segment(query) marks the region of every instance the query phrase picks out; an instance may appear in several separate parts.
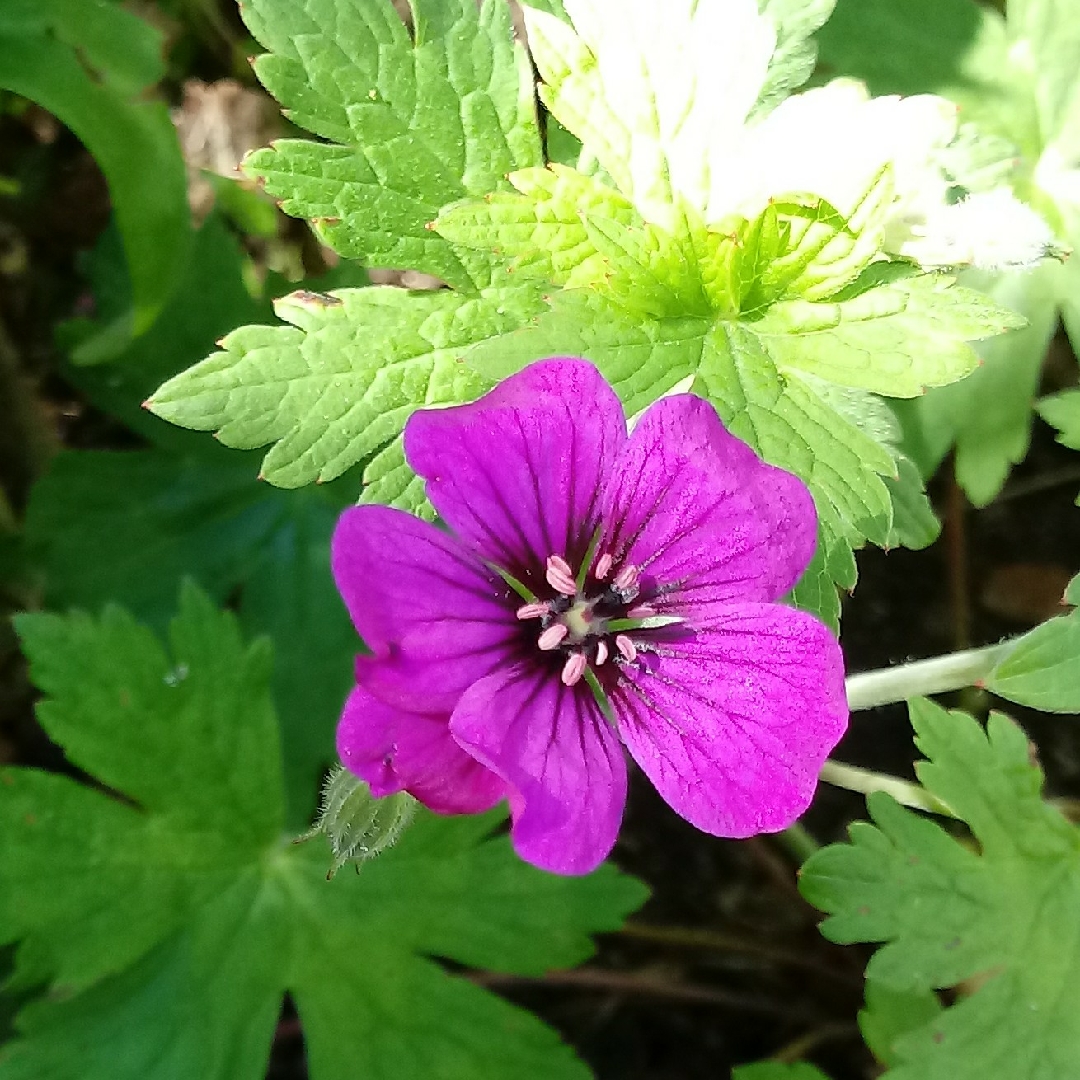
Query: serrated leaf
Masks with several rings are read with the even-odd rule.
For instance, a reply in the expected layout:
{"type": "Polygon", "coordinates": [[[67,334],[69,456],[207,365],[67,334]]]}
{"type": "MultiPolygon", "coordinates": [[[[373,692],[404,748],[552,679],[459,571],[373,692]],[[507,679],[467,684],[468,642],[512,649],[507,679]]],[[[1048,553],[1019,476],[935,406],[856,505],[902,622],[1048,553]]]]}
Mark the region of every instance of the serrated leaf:
{"type": "Polygon", "coordinates": [[[577,355],[595,362],[620,395],[628,416],[640,411],[695,372],[700,362],[702,343],[709,328],[709,320],[698,317],[657,320],[631,316],[594,290],[567,290],[554,293],[541,313],[519,329],[495,339],[477,344],[465,354],[466,362],[486,378],[493,381],[507,377],[535,359],[556,355],[577,355]]]}
{"type": "Polygon", "coordinates": [[[531,49],[542,78],[541,97],[548,109],[575,135],[649,222],[670,227],[674,209],[682,201],[700,212],[707,207],[711,168],[723,168],[722,154],[740,130],[763,87],[776,36],[771,22],[760,15],[754,0],[735,0],[722,4],[699,4],[689,0],[658,6],[650,0],[634,0],[620,5],[619,17],[613,20],[601,0],[570,0],[564,5],[572,25],[532,7],[524,9],[531,49]]]}
{"type": "Polygon", "coordinates": [[[133,281],[133,304],[86,354],[89,362],[110,359],[150,326],[179,279],[191,237],[185,169],[175,129],[164,103],[144,99],[142,90],[162,74],[161,34],[147,23],[105,0],[52,0],[39,8],[33,21],[0,23],[0,86],[40,104],[71,129],[92,154],[105,175],[133,281]]]}
{"type": "Polygon", "coordinates": [[[325,881],[328,852],[316,846],[294,847],[280,837],[282,789],[265,645],[244,646],[231,616],[217,613],[200,593],[186,590],[168,650],[117,608],[97,620],[82,616],[25,615],[19,626],[35,677],[47,691],[40,717],[77,766],[98,772],[124,799],[64,777],[14,767],[0,771],[0,926],[4,941],[20,939],[20,979],[52,990],[20,1011],[17,1037],[0,1052],[2,1080],[144,1080],[149,1074],[181,1080],[255,1080],[263,1075],[283,996],[288,990],[300,1014],[311,1080],[330,1080],[357,1068],[372,1080],[435,1075],[451,1080],[587,1079],[587,1071],[536,1018],[441,970],[431,956],[528,975],[578,962],[591,952],[590,932],[614,928],[644,897],[643,887],[607,867],[582,880],[546,875],[516,860],[506,837],[488,838],[500,815],[446,819],[423,813],[395,847],[355,875],[325,881]]]}
{"type": "Polygon", "coordinates": [[[604,218],[631,228],[642,228],[645,224],[631,203],[614,189],[572,168],[553,164],[543,168],[527,169],[512,173],[509,180],[519,194],[495,192],[480,200],[446,207],[435,222],[435,230],[452,243],[474,250],[494,252],[509,259],[514,273],[535,277],[559,286],[582,287],[601,284],[607,272],[607,261],[590,239],[583,215],[604,218]]]}
{"type": "Polygon", "coordinates": [[[841,607],[836,579],[829,569],[826,548],[829,541],[823,529],[819,529],[818,546],[810,563],[790,595],[790,601],[796,606],[815,614],[839,636],[841,607]]]}
{"type": "Polygon", "coordinates": [[[842,530],[851,540],[863,535],[883,545],[891,524],[891,502],[880,476],[893,474],[894,465],[887,450],[852,425],[843,421],[797,373],[780,370],[750,325],[721,323],[706,340],[699,377],[731,431],[754,447],[767,460],[803,477],[816,499],[836,513],[842,530]]]}
{"type": "MultiPolygon", "coordinates": [[[[1080,612],[1074,608],[1070,613],[1050,619],[1022,636],[982,683],[986,688],[1006,699],[1047,712],[1080,713],[1080,612]]],[[[1075,579],[1070,585],[1074,597],[1077,586],[1075,579]]]]}
{"type": "Polygon", "coordinates": [[[914,397],[926,388],[959,380],[975,369],[979,360],[966,341],[995,334],[1023,325],[1023,320],[975,291],[952,285],[951,279],[935,274],[923,274],[875,287],[843,300],[811,304],[800,300],[774,304],[753,327],[777,363],[836,383],[897,397],[914,397]]]}
{"type": "Polygon", "coordinates": [[[529,66],[521,47],[513,43],[509,10],[504,0],[487,0],[480,9],[470,0],[415,5],[417,32],[413,41],[388,0],[370,0],[362,5],[342,5],[333,0],[249,0],[242,13],[255,38],[272,52],[256,60],[256,74],[294,122],[331,142],[285,139],[248,157],[245,169],[262,180],[290,215],[314,219],[324,239],[340,253],[375,266],[417,269],[465,289],[472,289],[477,271],[428,226],[444,205],[469,195],[480,195],[505,186],[506,173],[541,161],[529,66]]]}
{"type": "Polygon", "coordinates": [[[932,544],[941,533],[941,523],[934,512],[924,489],[921,476],[913,461],[901,454],[897,454],[895,458],[898,472],[896,478],[885,477],[884,481],[889,493],[893,506],[892,528],[887,547],[901,546],[914,550],[920,550],[932,544]]]}
{"type": "Polygon", "coordinates": [[[426,495],[424,482],[411,468],[406,461],[402,442],[399,438],[380,451],[370,460],[363,473],[364,486],[360,494],[360,502],[365,504],[392,505],[428,520],[434,520],[435,513],[426,495]]]}
{"type": "Polygon", "coordinates": [[[904,809],[880,791],[867,800],[875,824],[857,823],[851,827],[851,844],[831,846],[813,856],[803,868],[800,886],[806,897],[829,914],[821,929],[831,940],[885,942],[868,964],[867,976],[896,991],[949,987],[979,975],[979,985],[927,1024],[893,1042],[897,1062],[886,1075],[889,1080],[976,1080],[991,1074],[998,1080],[1028,1080],[1037,1075],[1067,1075],[1080,1055],[1080,1029],[1070,991],[1080,969],[1080,942],[1073,915],[1080,898],[1080,838],[1075,828],[1041,799],[1042,774],[1031,762],[1026,736],[1007,717],[992,713],[986,733],[972,717],[918,699],[910,705],[919,748],[930,760],[916,767],[924,786],[969,823],[982,850],[978,855],[934,823],[904,809]]]}
{"type": "MultiPolygon", "coordinates": [[[[868,537],[881,545],[889,538],[893,504],[881,478],[896,471],[891,451],[835,412],[800,374],[779,370],[753,331],[753,323],[683,319],[647,320],[629,315],[594,292],[573,289],[553,295],[548,310],[529,326],[469,351],[466,361],[491,379],[502,378],[537,358],[566,353],[583,356],[596,363],[621,397],[630,416],[691,375],[697,377],[696,387],[711,400],[730,429],[770,462],[799,475],[813,492],[824,531],[822,545],[827,571],[849,589],[856,577],[851,551],[868,537]]],[[[807,604],[833,622],[839,602],[813,574],[801,586],[807,604]]]]}
{"type": "Polygon", "coordinates": [[[222,599],[247,576],[248,565],[290,512],[281,498],[256,481],[250,461],[226,462],[176,457],[157,451],[66,451],[57,456],[32,492],[26,520],[26,538],[45,574],[45,599],[53,607],[78,606],[95,610],[113,600],[160,629],[173,611],[180,579],[190,575],[215,598],[222,599]]]}
{"type": "Polygon", "coordinates": [[[292,326],[248,326],[235,331],[222,340],[223,350],[164,384],[147,404],[156,415],[196,430],[214,430],[224,445],[247,449],[275,443],[263,462],[263,476],[276,486],[295,487],[311,482],[331,480],[398,437],[409,414],[418,406],[458,403],[478,397],[487,384],[461,361],[465,348],[513,330],[541,305],[529,290],[491,289],[476,297],[445,291],[416,295],[392,288],[368,288],[331,294],[293,293],[276,304],[278,315],[292,326]]]}

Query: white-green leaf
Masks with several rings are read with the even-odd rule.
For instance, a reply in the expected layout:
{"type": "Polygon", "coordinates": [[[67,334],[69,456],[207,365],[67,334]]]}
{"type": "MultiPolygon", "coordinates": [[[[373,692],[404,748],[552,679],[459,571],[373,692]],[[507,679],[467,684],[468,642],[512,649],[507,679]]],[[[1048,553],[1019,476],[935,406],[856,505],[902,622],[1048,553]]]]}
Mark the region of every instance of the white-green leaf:
{"type": "Polygon", "coordinates": [[[541,97],[553,114],[591,151],[619,189],[631,199],[648,221],[670,225],[673,209],[681,198],[701,212],[707,207],[712,168],[723,167],[726,152],[762,90],[776,39],[772,22],[759,14],[755,0],[728,0],[724,3],[699,3],[687,0],[658,4],[653,0],[625,0],[615,18],[603,0],[564,0],[572,25],[532,7],[525,10],[532,54],[542,77],[541,97]]]}

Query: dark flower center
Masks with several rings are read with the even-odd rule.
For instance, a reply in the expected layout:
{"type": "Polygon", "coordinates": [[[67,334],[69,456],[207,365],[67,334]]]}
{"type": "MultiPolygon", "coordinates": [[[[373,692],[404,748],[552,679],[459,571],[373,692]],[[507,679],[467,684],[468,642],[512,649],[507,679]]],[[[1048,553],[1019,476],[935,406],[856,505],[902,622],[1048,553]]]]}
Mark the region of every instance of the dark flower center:
{"type": "Polygon", "coordinates": [[[561,555],[550,555],[546,561],[545,578],[552,591],[551,598],[532,601],[517,609],[517,618],[525,622],[537,621],[536,649],[562,659],[561,680],[566,686],[573,686],[583,678],[591,667],[600,668],[608,662],[631,663],[637,658],[637,646],[629,633],[646,625],[656,613],[646,605],[633,605],[639,593],[639,573],[636,567],[627,564],[616,571],[611,555],[601,554],[591,566],[586,562],[575,576],[573,569],[561,555]]]}

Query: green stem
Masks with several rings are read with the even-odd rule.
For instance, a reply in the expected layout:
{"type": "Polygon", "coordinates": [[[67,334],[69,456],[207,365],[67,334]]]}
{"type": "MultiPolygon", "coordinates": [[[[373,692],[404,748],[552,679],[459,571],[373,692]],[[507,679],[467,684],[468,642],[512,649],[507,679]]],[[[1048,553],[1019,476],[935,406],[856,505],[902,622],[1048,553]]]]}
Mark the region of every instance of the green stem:
{"type": "Polygon", "coordinates": [[[951,817],[957,816],[947,805],[934,797],[917,783],[839,762],[830,759],[825,762],[820,773],[820,779],[829,784],[866,795],[879,791],[886,792],[903,805],[916,809],[951,817]]]}
{"type": "Polygon", "coordinates": [[[776,835],[777,840],[789,851],[792,856],[800,865],[820,849],[820,845],[803,825],[796,823],[776,835]]]}
{"type": "Polygon", "coordinates": [[[853,712],[904,701],[912,697],[947,692],[974,685],[987,676],[1012,648],[1017,639],[1012,639],[998,644],[849,676],[845,683],[849,707],[853,712]]]}

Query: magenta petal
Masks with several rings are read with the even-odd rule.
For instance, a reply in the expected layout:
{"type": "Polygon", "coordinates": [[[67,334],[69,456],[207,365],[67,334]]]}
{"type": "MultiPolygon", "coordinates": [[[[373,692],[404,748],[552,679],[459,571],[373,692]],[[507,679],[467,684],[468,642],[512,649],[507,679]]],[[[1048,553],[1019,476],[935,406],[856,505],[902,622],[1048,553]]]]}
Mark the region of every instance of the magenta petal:
{"type": "Polygon", "coordinates": [[[385,704],[361,688],[355,688],[348,699],[337,732],[337,751],[346,768],[369,783],[373,796],[382,797],[404,789],[431,809],[441,813],[475,813],[489,809],[507,796],[506,786],[502,779],[471,758],[451,736],[446,717],[409,713],[385,704]]]}
{"type": "Polygon", "coordinates": [[[605,493],[603,546],[619,563],[637,565],[646,580],[663,590],[672,589],[660,609],[708,615],[710,604],[735,600],[772,601],[789,591],[810,561],[816,544],[816,515],[811,496],[799,478],[762,462],[750,448],[726,431],[712,406],[695,396],[680,395],[658,401],[641,417],[615,467],[614,480],[605,493]]]}
{"type": "Polygon", "coordinates": [[[500,671],[478,682],[463,696],[451,718],[451,731],[460,744],[511,785],[512,841],[519,855],[528,862],[559,874],[584,874],[595,868],[611,850],[616,838],[626,799],[626,764],[618,737],[603,718],[588,688],[582,683],[567,689],[552,672],[520,666],[500,671]]]}
{"type": "Polygon", "coordinates": [[[656,642],[654,651],[639,654],[638,663],[625,665],[611,697],[621,734],[630,752],[667,802],[696,827],[718,836],[740,837],[783,829],[797,819],[812,799],[821,765],[844,732],[848,715],[841,650],[827,628],[809,615],[777,604],[731,604],[726,613],[710,620],[708,628],[678,640],[656,642]]]}
{"type": "Polygon", "coordinates": [[[334,577],[359,634],[383,664],[370,670],[369,688],[389,703],[408,709],[449,712],[464,689],[493,668],[506,654],[519,626],[513,612],[518,602],[505,584],[458,541],[435,526],[400,511],[378,506],[361,506],[344,511],[333,534],[331,555],[334,577]]]}
{"type": "Polygon", "coordinates": [[[485,558],[522,577],[536,590],[546,557],[560,554],[575,565],[584,553],[599,518],[598,494],[626,437],[625,420],[617,397],[593,365],[581,360],[559,359],[538,362],[509,378],[474,404],[444,409],[416,411],[408,422],[404,434],[405,453],[412,467],[427,481],[427,494],[437,511],[456,533],[475,546],[485,558]]]}

